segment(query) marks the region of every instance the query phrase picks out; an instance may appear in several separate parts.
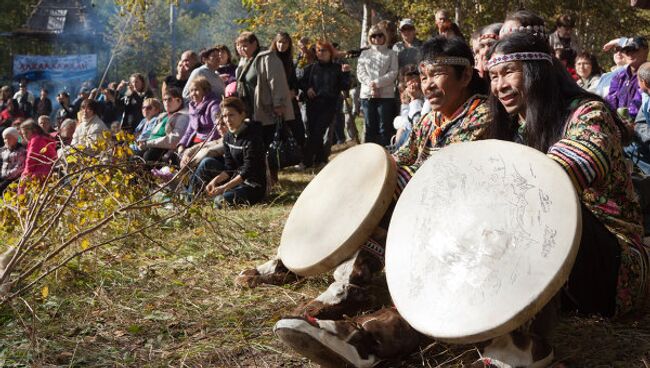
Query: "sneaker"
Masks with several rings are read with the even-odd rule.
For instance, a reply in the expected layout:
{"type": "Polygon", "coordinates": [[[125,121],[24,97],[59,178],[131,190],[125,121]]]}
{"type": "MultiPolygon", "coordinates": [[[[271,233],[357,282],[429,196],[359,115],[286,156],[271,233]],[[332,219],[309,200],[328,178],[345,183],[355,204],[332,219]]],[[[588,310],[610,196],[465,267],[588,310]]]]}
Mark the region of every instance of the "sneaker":
{"type": "Polygon", "coordinates": [[[248,269],[241,272],[235,279],[235,284],[247,288],[254,288],[261,284],[282,285],[295,282],[300,278],[299,276],[285,267],[280,259],[273,259],[252,269],[248,269]]]}
{"type": "Polygon", "coordinates": [[[380,361],[373,355],[368,353],[368,349],[360,349],[356,345],[364,342],[369,343],[363,337],[363,331],[354,327],[346,329],[337,328],[337,322],[326,320],[322,321],[315,319],[294,318],[280,319],[274,326],[274,332],[280,339],[284,343],[300,354],[323,367],[333,368],[348,367],[366,368],[375,366],[380,361]]]}
{"type": "Polygon", "coordinates": [[[394,308],[385,308],[376,312],[343,320],[323,320],[312,318],[290,318],[282,319],[275,324],[274,331],[281,340],[299,353],[319,364],[328,367],[372,367],[382,360],[400,358],[412,353],[419,347],[423,336],[409,326],[394,308]]]}

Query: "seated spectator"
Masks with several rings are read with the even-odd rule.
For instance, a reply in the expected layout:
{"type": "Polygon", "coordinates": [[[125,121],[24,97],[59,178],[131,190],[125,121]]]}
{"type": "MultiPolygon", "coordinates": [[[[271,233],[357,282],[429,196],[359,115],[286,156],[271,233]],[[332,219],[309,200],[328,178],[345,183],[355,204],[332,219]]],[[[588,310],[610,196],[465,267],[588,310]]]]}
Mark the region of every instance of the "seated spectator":
{"type": "Polygon", "coordinates": [[[93,143],[102,137],[103,132],[109,130],[97,114],[98,106],[99,106],[97,101],[90,99],[86,99],[81,104],[81,120],[75,130],[70,143],[71,146],[77,148],[80,146],[87,149],[93,143]]]}
{"type": "Polygon", "coordinates": [[[3,193],[9,185],[20,177],[25,167],[26,151],[23,145],[18,142],[20,135],[19,131],[12,127],[5,129],[2,134],[4,142],[4,147],[0,148],[0,158],[2,161],[2,166],[0,172],[0,193],[3,193]]]}
{"type": "Polygon", "coordinates": [[[584,89],[590,92],[596,93],[596,88],[600,80],[601,70],[597,60],[595,56],[587,52],[581,52],[576,56],[575,65],[576,72],[579,77],[577,84],[584,89]]]}
{"type": "MultiPolygon", "coordinates": [[[[34,120],[29,119],[20,124],[20,131],[25,142],[27,142],[26,162],[24,170],[21,177],[21,181],[30,178],[44,179],[48,176],[54,163],[57,159],[56,142],[48,135],[44,131],[34,120]]],[[[19,188],[19,193],[22,193],[22,189],[19,188]]]]}
{"type": "Polygon", "coordinates": [[[626,120],[635,118],[636,117],[642,102],[641,94],[638,83],[637,72],[640,65],[647,61],[648,55],[648,45],[647,40],[643,37],[635,37],[626,40],[625,44],[621,48],[629,63],[625,69],[615,75],[612,79],[607,97],[605,99],[611,108],[617,111],[622,118],[626,120]]]}
{"type": "Polygon", "coordinates": [[[42,115],[38,117],[38,125],[42,128],[45,133],[51,136],[56,133],[51,124],[50,116],[46,115],[42,115]]]}
{"type": "Polygon", "coordinates": [[[135,128],[134,133],[137,143],[144,141],[148,139],[152,129],[158,122],[158,116],[162,111],[162,104],[158,99],[154,98],[148,98],[143,101],[142,110],[143,118],[135,128]]]}
{"type": "Polygon", "coordinates": [[[77,124],[75,120],[71,119],[65,119],[59,127],[58,132],[56,132],[54,137],[58,140],[58,148],[61,148],[63,146],[70,146],[77,124]]]}
{"type": "Polygon", "coordinates": [[[21,113],[15,100],[9,100],[4,110],[0,111],[0,126],[5,127],[12,126],[13,122],[18,118],[23,117],[21,113]]]}
{"type": "MultiPolygon", "coordinates": [[[[225,168],[224,157],[224,147],[223,138],[218,138],[201,145],[195,145],[184,152],[181,162],[181,168],[192,167],[197,167],[191,176],[188,191],[191,194],[196,194],[202,191],[210,180],[218,175],[225,168]]],[[[224,137],[228,130],[223,118],[217,119],[217,129],[220,135],[224,137]]]]}
{"type": "Polygon", "coordinates": [[[166,111],[158,116],[156,124],[153,126],[147,139],[138,142],[138,147],[143,153],[143,158],[148,162],[159,162],[164,161],[176,165],[180,164],[174,151],[181,138],[184,134],[189,124],[189,117],[186,110],[184,110],[184,103],[181,90],[174,88],[168,88],[163,96],[163,104],[166,111]]]}
{"type": "Polygon", "coordinates": [[[207,79],[199,77],[192,80],[189,84],[190,97],[189,110],[189,122],[188,127],[177,145],[177,152],[180,154],[187,148],[195,144],[205,141],[210,141],[219,138],[219,134],[215,127],[215,123],[219,113],[219,106],[220,98],[212,92],[210,84],[207,79]]]}
{"type": "Polygon", "coordinates": [[[13,98],[17,101],[21,116],[26,117],[32,117],[33,110],[35,99],[33,94],[27,90],[27,81],[24,80],[19,83],[19,91],[15,93],[13,98]]]}
{"type": "Polygon", "coordinates": [[[222,117],[228,129],[224,139],[224,170],[212,180],[206,187],[207,194],[215,197],[215,205],[221,207],[224,203],[231,204],[254,204],[260,202],[264,197],[266,190],[266,167],[265,148],[263,142],[260,123],[246,119],[245,105],[240,99],[233,97],[228,97],[221,103],[222,117]]]}
{"type": "Polygon", "coordinates": [[[107,124],[111,124],[116,121],[120,121],[122,112],[117,105],[116,100],[116,90],[109,88],[99,90],[101,93],[97,99],[100,105],[98,116],[107,124]]]}
{"type": "Polygon", "coordinates": [[[420,85],[420,74],[417,65],[411,64],[402,68],[400,72],[400,78],[404,86],[404,90],[400,95],[402,103],[399,116],[395,118],[394,126],[397,130],[392,143],[393,150],[397,151],[407,140],[414,124],[419,121],[424,103],[424,97],[420,85]]]}

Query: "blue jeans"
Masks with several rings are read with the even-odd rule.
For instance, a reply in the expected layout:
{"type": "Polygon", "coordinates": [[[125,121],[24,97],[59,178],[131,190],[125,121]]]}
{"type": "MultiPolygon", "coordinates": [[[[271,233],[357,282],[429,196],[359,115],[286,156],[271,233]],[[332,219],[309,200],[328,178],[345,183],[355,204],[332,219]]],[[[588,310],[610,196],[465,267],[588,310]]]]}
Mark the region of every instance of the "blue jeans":
{"type": "Polygon", "coordinates": [[[364,123],[365,127],[364,142],[369,143],[376,143],[385,147],[390,145],[390,139],[395,133],[393,125],[393,120],[396,115],[396,104],[394,98],[373,98],[369,99],[361,99],[361,106],[364,116],[364,123]]]}
{"type": "Polygon", "coordinates": [[[202,159],[190,179],[188,190],[189,194],[196,194],[202,191],[207,184],[222,171],[225,169],[225,165],[223,157],[207,157],[202,159]]]}

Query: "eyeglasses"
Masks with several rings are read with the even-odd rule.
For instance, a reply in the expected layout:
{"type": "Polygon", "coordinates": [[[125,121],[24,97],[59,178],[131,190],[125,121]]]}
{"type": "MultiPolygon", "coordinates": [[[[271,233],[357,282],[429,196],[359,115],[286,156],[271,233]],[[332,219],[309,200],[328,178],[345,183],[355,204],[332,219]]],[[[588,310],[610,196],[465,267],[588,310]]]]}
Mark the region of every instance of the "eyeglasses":
{"type": "Polygon", "coordinates": [[[385,36],[382,34],[374,34],[370,36],[371,39],[376,38],[382,38],[385,36]]]}
{"type": "Polygon", "coordinates": [[[151,105],[148,105],[144,106],[143,104],[142,109],[145,110],[149,110],[153,108],[151,105]]]}

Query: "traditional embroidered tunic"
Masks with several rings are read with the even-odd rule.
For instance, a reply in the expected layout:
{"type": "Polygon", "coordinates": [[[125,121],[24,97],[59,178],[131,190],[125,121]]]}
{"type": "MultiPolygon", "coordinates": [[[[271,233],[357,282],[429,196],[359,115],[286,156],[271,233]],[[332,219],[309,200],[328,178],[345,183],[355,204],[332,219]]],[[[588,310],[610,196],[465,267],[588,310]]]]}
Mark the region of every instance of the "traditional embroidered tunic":
{"type": "Polygon", "coordinates": [[[481,138],[489,121],[489,114],[485,95],[473,95],[453,114],[451,119],[444,119],[441,113],[432,111],[423,117],[414,126],[409,136],[408,140],[394,156],[398,166],[398,180],[396,192],[397,198],[416,171],[433,152],[450,144],[477,140],[481,138]]]}
{"type": "Polygon", "coordinates": [[[648,249],[642,242],[643,227],[641,211],[623,155],[621,139],[621,135],[609,111],[601,101],[576,102],[577,107],[564,128],[563,137],[548,150],[548,156],[560,164],[571,178],[582,202],[608,230],[618,238],[621,250],[621,262],[619,272],[617,290],[617,314],[625,313],[643,302],[647,290],[648,280],[648,249]]]}

